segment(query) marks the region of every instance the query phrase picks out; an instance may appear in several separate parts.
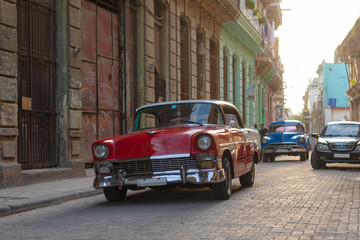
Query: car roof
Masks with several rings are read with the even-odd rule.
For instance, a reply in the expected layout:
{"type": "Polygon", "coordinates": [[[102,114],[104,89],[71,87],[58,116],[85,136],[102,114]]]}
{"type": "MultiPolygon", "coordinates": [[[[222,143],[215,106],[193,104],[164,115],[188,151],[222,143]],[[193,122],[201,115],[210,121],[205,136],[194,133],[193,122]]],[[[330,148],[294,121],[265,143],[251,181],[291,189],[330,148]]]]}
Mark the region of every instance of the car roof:
{"type": "Polygon", "coordinates": [[[138,108],[137,111],[138,111],[144,108],[166,105],[177,104],[194,103],[204,103],[220,105],[226,105],[232,107],[236,109],[236,107],[232,104],[228,102],[219,100],[181,100],[179,101],[169,101],[165,102],[155,103],[144,105],[138,108]]]}
{"type": "Polygon", "coordinates": [[[327,125],[331,125],[342,124],[347,124],[360,125],[360,122],[352,121],[331,121],[333,122],[328,122],[327,125]]]}
{"type": "Polygon", "coordinates": [[[296,123],[300,124],[303,122],[296,120],[282,120],[284,121],[280,121],[272,122],[270,125],[278,124],[283,123],[296,123]]]}

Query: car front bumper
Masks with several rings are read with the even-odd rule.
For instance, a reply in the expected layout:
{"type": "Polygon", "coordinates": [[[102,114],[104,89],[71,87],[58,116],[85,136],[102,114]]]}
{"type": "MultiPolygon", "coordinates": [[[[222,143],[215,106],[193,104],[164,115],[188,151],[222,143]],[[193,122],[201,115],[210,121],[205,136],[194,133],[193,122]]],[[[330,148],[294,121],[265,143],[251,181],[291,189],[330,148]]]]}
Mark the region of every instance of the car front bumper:
{"type": "Polygon", "coordinates": [[[278,145],[276,146],[271,146],[263,147],[263,153],[267,154],[276,155],[298,155],[301,153],[306,153],[307,149],[300,145],[301,146],[282,147],[284,146],[278,145]]]}
{"type": "Polygon", "coordinates": [[[174,184],[191,185],[203,185],[205,186],[224,181],[225,177],[224,170],[222,169],[218,170],[214,169],[207,170],[191,169],[186,169],[184,168],[179,171],[169,171],[149,174],[143,175],[137,175],[127,176],[125,172],[121,170],[117,175],[109,176],[97,175],[94,180],[93,187],[97,189],[107,187],[143,187],[162,186],[174,184]]]}
{"type": "Polygon", "coordinates": [[[321,152],[316,150],[315,153],[316,154],[318,159],[326,163],[360,163],[360,151],[343,152],[339,152],[327,151],[321,152]]]}

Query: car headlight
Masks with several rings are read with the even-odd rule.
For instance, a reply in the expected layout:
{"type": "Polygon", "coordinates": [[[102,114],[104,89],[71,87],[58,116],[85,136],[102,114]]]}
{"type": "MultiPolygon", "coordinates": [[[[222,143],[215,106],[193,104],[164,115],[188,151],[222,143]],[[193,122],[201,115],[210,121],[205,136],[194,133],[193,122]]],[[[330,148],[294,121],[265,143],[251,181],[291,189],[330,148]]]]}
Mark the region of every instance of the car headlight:
{"type": "Polygon", "coordinates": [[[205,151],[209,149],[212,145],[213,141],[211,136],[207,135],[200,135],[197,139],[197,145],[201,150],[205,151]]]}
{"type": "Polygon", "coordinates": [[[301,137],[298,139],[299,143],[304,143],[305,142],[305,138],[303,137],[301,137]]]}
{"type": "Polygon", "coordinates": [[[93,150],[95,157],[100,159],[104,159],[108,156],[109,152],[108,147],[104,144],[96,144],[93,148],[93,150]]]}
{"type": "Polygon", "coordinates": [[[316,149],[319,151],[324,151],[329,150],[329,147],[325,144],[317,144],[316,149]]]}
{"type": "Polygon", "coordinates": [[[269,141],[265,138],[264,138],[260,140],[262,141],[260,142],[263,144],[265,144],[269,141]]]}
{"type": "Polygon", "coordinates": [[[355,151],[360,151],[360,145],[357,145],[355,149],[355,151]]]}

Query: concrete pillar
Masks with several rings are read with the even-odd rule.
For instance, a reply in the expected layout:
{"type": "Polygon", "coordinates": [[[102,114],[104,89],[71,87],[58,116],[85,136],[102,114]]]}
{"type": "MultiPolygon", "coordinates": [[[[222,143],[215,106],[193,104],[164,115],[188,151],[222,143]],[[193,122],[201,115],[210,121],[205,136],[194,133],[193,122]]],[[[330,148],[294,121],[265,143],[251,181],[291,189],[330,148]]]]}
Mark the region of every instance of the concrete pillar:
{"type": "Polygon", "coordinates": [[[16,2],[0,1],[0,84],[0,188],[5,187],[9,187],[23,184],[21,166],[18,162],[17,146],[18,126],[18,83],[17,79],[18,73],[18,62],[17,53],[18,49],[17,30],[17,13],[16,2]]]}

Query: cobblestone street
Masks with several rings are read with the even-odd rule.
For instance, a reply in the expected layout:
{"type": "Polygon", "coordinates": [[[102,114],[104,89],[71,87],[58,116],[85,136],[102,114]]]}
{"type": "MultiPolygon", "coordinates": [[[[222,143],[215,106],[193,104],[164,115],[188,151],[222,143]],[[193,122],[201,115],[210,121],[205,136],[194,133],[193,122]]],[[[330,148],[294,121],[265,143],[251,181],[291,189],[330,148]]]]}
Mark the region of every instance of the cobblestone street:
{"type": "Polygon", "coordinates": [[[360,168],[356,165],[344,165],[340,164],[330,165],[324,170],[312,170],[309,161],[301,162],[295,157],[282,157],[273,162],[261,163],[256,166],[256,182],[252,188],[241,188],[238,179],[233,181],[233,194],[229,200],[225,201],[216,200],[209,189],[180,189],[165,191],[144,190],[130,193],[125,202],[112,204],[106,201],[102,195],[68,202],[61,204],[0,218],[0,239],[218,239],[360,239],[359,229],[360,223],[359,215],[360,203],[359,197],[360,181],[360,168]]]}

